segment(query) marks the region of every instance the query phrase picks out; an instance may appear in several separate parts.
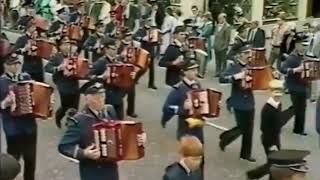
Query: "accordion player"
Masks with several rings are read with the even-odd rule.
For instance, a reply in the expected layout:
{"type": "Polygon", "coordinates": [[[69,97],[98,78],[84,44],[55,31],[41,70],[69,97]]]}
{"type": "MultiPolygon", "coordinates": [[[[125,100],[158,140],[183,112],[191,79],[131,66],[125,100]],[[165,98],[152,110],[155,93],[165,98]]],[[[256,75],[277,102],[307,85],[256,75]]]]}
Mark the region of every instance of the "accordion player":
{"type": "Polygon", "coordinates": [[[318,59],[307,59],[303,61],[303,70],[301,74],[301,78],[304,80],[309,81],[319,80],[320,78],[320,60],[318,59]]]}
{"type": "Polygon", "coordinates": [[[201,90],[193,90],[187,93],[187,99],[191,102],[192,106],[191,105],[190,109],[185,109],[188,111],[188,115],[191,117],[195,118],[199,118],[201,119],[204,115],[204,117],[213,118],[219,117],[220,113],[220,102],[222,97],[222,93],[218,91],[213,89],[209,89],[203,90],[199,89],[201,90]]]}
{"type": "Polygon", "coordinates": [[[116,161],[127,160],[137,160],[143,158],[145,153],[144,147],[143,143],[139,140],[144,133],[142,124],[141,122],[127,121],[104,121],[106,122],[95,124],[93,126],[93,134],[95,146],[97,146],[100,151],[100,159],[97,161],[104,162],[116,161]]]}
{"type": "Polygon", "coordinates": [[[90,65],[88,60],[84,58],[78,57],[72,57],[64,59],[65,67],[64,71],[63,72],[65,76],[76,79],[84,79],[88,77],[90,69],[90,65]]]}
{"type": "Polygon", "coordinates": [[[250,62],[250,66],[256,67],[265,66],[268,64],[265,54],[266,54],[266,49],[264,48],[253,48],[251,52],[252,54],[252,58],[250,62]]]}
{"type": "Polygon", "coordinates": [[[128,90],[134,87],[135,83],[135,79],[134,75],[135,73],[135,69],[134,65],[130,64],[110,64],[108,65],[107,66],[107,75],[106,84],[108,84],[110,86],[119,88],[124,90],[128,90]]]}
{"type": "Polygon", "coordinates": [[[46,84],[34,81],[22,81],[10,87],[11,91],[15,94],[15,106],[12,110],[12,115],[15,116],[31,115],[35,117],[46,118],[51,117],[52,111],[51,96],[53,93],[53,88],[46,84]]]}
{"type": "Polygon", "coordinates": [[[245,70],[245,76],[251,78],[246,78],[241,81],[241,86],[243,89],[262,90],[268,90],[269,88],[269,82],[274,79],[273,76],[272,70],[270,66],[263,66],[261,67],[251,67],[245,70]]]}

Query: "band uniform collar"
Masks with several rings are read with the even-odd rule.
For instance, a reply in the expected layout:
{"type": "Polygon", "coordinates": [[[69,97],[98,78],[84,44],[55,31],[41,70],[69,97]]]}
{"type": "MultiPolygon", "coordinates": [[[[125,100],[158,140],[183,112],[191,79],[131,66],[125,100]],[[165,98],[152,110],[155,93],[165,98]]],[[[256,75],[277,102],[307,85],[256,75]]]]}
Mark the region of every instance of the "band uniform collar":
{"type": "Polygon", "coordinates": [[[173,44],[179,47],[182,47],[182,43],[176,39],[173,41],[173,44]]]}
{"type": "Polygon", "coordinates": [[[183,158],[182,161],[181,159],[179,163],[180,165],[186,172],[188,176],[190,175],[191,171],[185,163],[183,158]]]}
{"type": "Polygon", "coordinates": [[[193,89],[200,88],[198,83],[196,83],[198,82],[194,80],[190,80],[185,77],[184,76],[183,81],[185,84],[193,89]]]}
{"type": "Polygon", "coordinates": [[[279,107],[280,103],[281,102],[276,102],[273,97],[270,97],[267,101],[267,103],[277,109],[279,107]]]}

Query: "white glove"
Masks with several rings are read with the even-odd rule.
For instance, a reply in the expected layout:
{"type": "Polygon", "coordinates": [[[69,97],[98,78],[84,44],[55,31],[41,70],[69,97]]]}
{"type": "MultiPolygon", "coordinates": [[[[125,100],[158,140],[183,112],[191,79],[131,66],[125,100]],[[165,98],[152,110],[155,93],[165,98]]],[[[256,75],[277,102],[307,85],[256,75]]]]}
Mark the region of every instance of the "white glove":
{"type": "Polygon", "coordinates": [[[246,78],[245,77],[245,72],[243,71],[239,73],[238,73],[233,76],[235,80],[238,80],[246,78]]]}

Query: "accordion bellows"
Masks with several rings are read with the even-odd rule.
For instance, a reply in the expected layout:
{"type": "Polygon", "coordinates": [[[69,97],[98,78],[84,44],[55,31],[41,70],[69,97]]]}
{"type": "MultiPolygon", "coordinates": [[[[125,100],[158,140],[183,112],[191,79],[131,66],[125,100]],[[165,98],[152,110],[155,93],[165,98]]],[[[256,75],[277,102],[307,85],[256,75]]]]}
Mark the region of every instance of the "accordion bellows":
{"type": "Polygon", "coordinates": [[[314,60],[308,59],[304,61],[303,60],[303,65],[304,69],[302,73],[301,74],[301,78],[305,80],[310,81],[319,80],[320,78],[320,60],[314,60]]]}
{"type": "Polygon", "coordinates": [[[203,117],[202,116],[215,118],[219,116],[220,114],[220,107],[219,103],[220,103],[222,97],[222,93],[216,90],[212,89],[207,89],[205,90],[194,90],[190,91],[187,95],[187,97],[190,101],[192,103],[192,107],[189,109],[187,109],[188,113],[190,117],[199,118],[203,117]]]}
{"type": "Polygon", "coordinates": [[[95,144],[100,150],[100,159],[97,161],[104,162],[116,161],[127,160],[136,160],[140,159],[144,157],[144,148],[143,144],[139,144],[137,136],[143,133],[143,127],[141,122],[127,121],[105,121],[107,122],[100,123],[93,125],[94,140],[95,144]]]}
{"type": "Polygon", "coordinates": [[[51,100],[51,96],[53,92],[53,88],[48,85],[47,84],[33,81],[27,81],[23,82],[20,82],[12,86],[11,89],[14,93],[16,97],[16,107],[12,114],[14,116],[33,115],[31,116],[37,117],[46,118],[51,116],[52,112],[51,100]]]}

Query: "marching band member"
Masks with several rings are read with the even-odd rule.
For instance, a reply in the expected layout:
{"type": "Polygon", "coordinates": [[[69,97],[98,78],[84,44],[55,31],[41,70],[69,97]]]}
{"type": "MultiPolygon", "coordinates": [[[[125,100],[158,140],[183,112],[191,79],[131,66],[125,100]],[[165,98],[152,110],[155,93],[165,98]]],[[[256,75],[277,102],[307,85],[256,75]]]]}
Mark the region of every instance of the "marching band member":
{"type": "Polygon", "coordinates": [[[84,0],[77,0],[73,2],[73,6],[71,7],[70,8],[69,19],[69,23],[81,24],[80,23],[81,19],[85,13],[84,4],[84,0]]]}
{"type": "MultiPolygon", "coordinates": [[[[126,63],[126,59],[125,58],[127,54],[127,50],[126,52],[127,47],[134,47],[133,42],[132,36],[133,34],[128,27],[124,27],[121,32],[122,34],[120,38],[122,37],[121,43],[117,53],[122,55],[122,61],[126,63]]],[[[127,98],[127,109],[126,114],[131,117],[136,118],[139,116],[135,113],[135,104],[136,90],[135,86],[130,90],[129,90],[127,98]]]]}
{"type": "Polygon", "coordinates": [[[73,108],[78,109],[80,96],[79,91],[79,84],[78,80],[69,77],[63,74],[66,67],[64,60],[65,58],[69,58],[76,53],[77,47],[76,42],[68,40],[66,37],[59,42],[59,52],[55,54],[55,55],[49,62],[45,67],[45,71],[52,74],[53,81],[56,85],[59,92],[61,105],[59,109],[55,113],[56,124],[58,128],[61,128],[61,121],[68,109],[73,108]]]}
{"type": "MultiPolygon", "coordinates": [[[[99,22],[95,24],[96,28],[92,34],[86,39],[83,45],[84,49],[84,50],[93,52],[92,53],[92,62],[94,62],[98,60],[103,54],[102,50],[101,50],[103,47],[102,42],[105,37],[104,32],[104,24],[101,22],[99,22]]],[[[88,58],[90,57],[85,57],[88,58]]]]}
{"type": "MultiPolygon", "coordinates": [[[[273,149],[274,146],[276,151],[281,149],[281,130],[284,125],[292,118],[293,114],[293,108],[292,106],[287,109],[283,111],[282,110],[281,98],[283,94],[284,89],[283,82],[278,80],[272,80],[269,84],[271,92],[271,96],[263,107],[261,113],[261,126],[260,128],[262,132],[261,138],[264,149],[267,157],[273,149]]],[[[259,179],[268,174],[270,166],[271,164],[267,163],[257,168],[247,172],[248,178],[253,179],[259,179]]]]}
{"type": "Polygon", "coordinates": [[[59,40],[62,38],[63,38],[63,31],[68,22],[67,21],[68,17],[66,9],[67,8],[61,5],[57,7],[57,14],[54,19],[55,19],[52,23],[49,29],[48,34],[50,37],[52,36],[59,40]]]}
{"type": "Polygon", "coordinates": [[[181,138],[179,144],[179,154],[181,157],[180,161],[174,163],[166,168],[166,171],[164,177],[163,175],[163,180],[197,180],[201,179],[201,171],[199,170],[204,152],[204,148],[202,144],[199,140],[199,139],[193,136],[186,135],[181,138]]]}
{"type": "Polygon", "coordinates": [[[32,55],[33,48],[32,41],[36,41],[39,36],[38,35],[41,30],[34,25],[31,19],[27,25],[25,34],[18,38],[15,44],[15,48],[17,49],[17,53],[23,55],[23,59],[24,59],[23,63],[22,72],[26,72],[30,75],[33,80],[40,82],[44,82],[44,76],[42,58],[32,55]]]}
{"type": "Polygon", "coordinates": [[[280,69],[283,74],[286,74],[286,85],[288,89],[294,109],[295,118],[294,125],[293,133],[305,136],[307,135],[305,132],[305,116],[307,104],[307,100],[308,84],[307,82],[302,80],[300,74],[303,70],[303,64],[302,64],[304,52],[304,48],[302,44],[302,39],[297,37],[295,44],[295,49],[287,58],[282,65],[281,69],[280,69]]]}
{"type": "Polygon", "coordinates": [[[35,120],[32,116],[12,116],[11,113],[15,108],[16,103],[15,98],[15,94],[10,90],[10,86],[15,84],[16,82],[23,81],[31,80],[30,74],[25,73],[21,73],[21,62],[17,54],[11,52],[5,59],[5,73],[0,79],[0,99],[1,105],[0,112],[2,116],[3,123],[3,127],[5,134],[7,145],[7,153],[11,155],[19,161],[22,157],[24,161],[24,175],[23,173],[24,180],[35,180],[36,158],[37,130],[37,124],[35,120]]]}
{"type": "Polygon", "coordinates": [[[69,125],[67,130],[61,140],[58,146],[58,149],[61,154],[65,156],[69,159],[73,159],[79,162],[80,178],[82,180],[105,180],[103,179],[117,180],[119,179],[118,170],[118,166],[116,162],[104,163],[99,163],[97,160],[99,159],[100,155],[99,149],[94,145],[93,132],[92,126],[97,123],[101,122],[105,119],[113,120],[117,120],[116,114],[112,106],[105,106],[105,91],[103,85],[94,81],[90,81],[81,87],[81,91],[85,96],[85,106],[83,110],[72,117],[73,123],[69,125]]]}
{"type": "Polygon", "coordinates": [[[310,151],[300,150],[279,150],[281,151],[276,151],[271,153],[268,157],[268,161],[270,162],[271,166],[270,171],[270,175],[272,180],[306,180],[307,178],[307,174],[309,171],[308,163],[305,159],[310,153],[310,151]]]}
{"type": "Polygon", "coordinates": [[[108,37],[113,38],[115,38],[115,36],[117,32],[117,28],[119,23],[116,19],[116,13],[114,10],[110,12],[110,22],[107,24],[106,25],[104,34],[108,37]]]}
{"type": "Polygon", "coordinates": [[[167,69],[166,74],[166,84],[170,86],[173,86],[179,82],[180,82],[180,76],[181,66],[186,63],[183,57],[185,50],[182,44],[186,41],[186,37],[185,28],[181,26],[179,26],[175,28],[174,35],[174,39],[173,43],[169,45],[164,55],[160,61],[159,62],[159,66],[168,68],[167,69]]]}
{"type": "MultiPolygon", "coordinates": [[[[187,115],[185,109],[191,106],[191,102],[186,99],[187,93],[188,92],[195,89],[200,89],[201,87],[200,83],[197,79],[198,69],[199,65],[194,62],[189,62],[184,68],[184,77],[182,81],[174,86],[174,89],[170,93],[167,98],[163,106],[163,114],[161,120],[161,124],[164,129],[169,120],[171,120],[174,115],[178,115],[177,140],[181,140],[182,137],[186,135],[192,135],[196,137],[200,140],[203,145],[204,143],[203,126],[192,120],[187,115]],[[191,121],[195,122],[195,127],[190,128],[191,121]]],[[[202,173],[200,179],[203,179],[204,175],[203,173],[204,169],[204,157],[201,166],[202,173]]],[[[204,122],[201,119],[200,122],[204,122]]],[[[196,120],[199,121],[199,119],[196,120]]]]}
{"type": "Polygon", "coordinates": [[[186,120],[188,118],[185,111],[186,107],[189,107],[191,102],[186,101],[186,93],[194,89],[200,89],[201,86],[197,79],[197,70],[198,66],[195,62],[190,62],[183,69],[184,73],[184,77],[182,81],[174,86],[174,89],[170,93],[167,98],[163,106],[163,113],[162,117],[161,122],[162,127],[165,128],[168,122],[174,115],[178,115],[179,117],[177,133],[177,138],[178,140],[185,135],[188,134],[196,136],[204,144],[203,129],[201,128],[189,128],[188,123],[186,120]]]}
{"type": "Polygon", "coordinates": [[[237,55],[239,55],[240,51],[240,49],[244,46],[248,44],[247,40],[246,39],[247,32],[244,26],[240,26],[237,30],[238,33],[234,40],[234,42],[229,51],[227,55],[229,60],[237,61],[237,55]]]}
{"type": "Polygon", "coordinates": [[[151,43],[149,42],[150,38],[149,39],[150,34],[153,29],[157,30],[156,27],[152,27],[151,22],[152,24],[151,19],[146,16],[143,16],[142,24],[142,28],[141,26],[138,31],[134,34],[133,38],[136,40],[141,42],[141,48],[146,50],[150,53],[149,72],[149,77],[148,88],[154,89],[158,89],[157,88],[154,83],[154,73],[155,75],[154,68],[155,51],[155,47],[159,44],[157,43],[151,43]]]}
{"type": "Polygon", "coordinates": [[[34,6],[33,3],[24,3],[23,5],[22,3],[22,8],[26,9],[25,10],[25,14],[22,16],[20,16],[17,22],[17,29],[20,30],[25,31],[26,29],[26,27],[29,21],[33,19],[36,15],[34,10],[33,7],[34,6]]]}
{"type": "MultiPolygon", "coordinates": [[[[114,64],[121,63],[116,58],[117,53],[117,49],[116,44],[114,39],[109,39],[111,40],[106,40],[102,43],[104,43],[104,49],[103,47],[104,55],[100,58],[94,63],[91,71],[90,74],[96,76],[100,77],[101,75],[102,79],[106,79],[108,77],[103,77],[105,76],[106,68],[108,64],[114,64]]],[[[111,104],[114,108],[118,118],[122,120],[124,119],[124,106],[123,99],[127,93],[122,90],[114,87],[109,87],[105,84],[106,100],[106,104],[111,104]]]]}
{"type": "Polygon", "coordinates": [[[235,141],[242,134],[242,143],[241,148],[240,159],[246,160],[250,162],[255,162],[256,160],[251,157],[252,145],[252,139],[254,124],[255,105],[253,93],[251,89],[244,89],[240,87],[240,81],[244,79],[249,80],[246,76],[244,70],[251,58],[251,47],[247,45],[241,48],[240,58],[239,56],[238,62],[231,66],[224,72],[220,78],[220,83],[232,83],[232,87],[230,100],[227,102],[231,104],[229,104],[234,110],[237,126],[228,131],[223,132],[220,136],[220,141],[219,145],[222,151],[225,151],[226,146],[235,141]]]}

